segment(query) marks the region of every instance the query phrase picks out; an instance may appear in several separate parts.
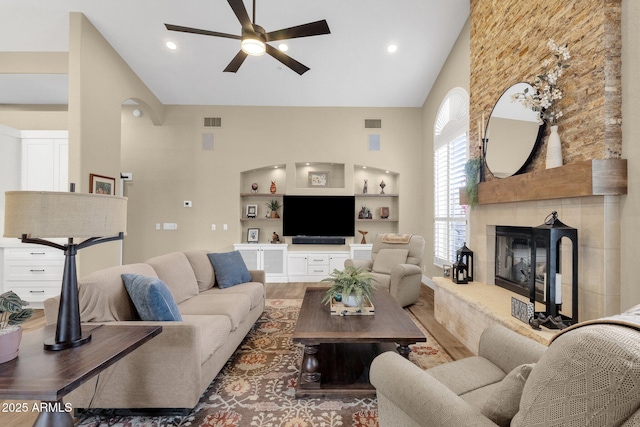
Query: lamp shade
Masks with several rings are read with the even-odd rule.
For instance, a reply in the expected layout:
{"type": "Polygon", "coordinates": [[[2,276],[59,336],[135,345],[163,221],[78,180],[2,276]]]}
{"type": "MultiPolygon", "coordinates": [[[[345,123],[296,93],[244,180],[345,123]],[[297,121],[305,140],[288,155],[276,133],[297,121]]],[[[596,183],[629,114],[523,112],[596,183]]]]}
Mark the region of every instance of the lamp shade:
{"type": "Polygon", "coordinates": [[[126,232],[127,198],[116,196],[67,192],[22,191],[6,191],[5,196],[5,208],[4,237],[21,237],[25,234],[30,238],[86,238],[112,236],[122,232],[126,232]]]}

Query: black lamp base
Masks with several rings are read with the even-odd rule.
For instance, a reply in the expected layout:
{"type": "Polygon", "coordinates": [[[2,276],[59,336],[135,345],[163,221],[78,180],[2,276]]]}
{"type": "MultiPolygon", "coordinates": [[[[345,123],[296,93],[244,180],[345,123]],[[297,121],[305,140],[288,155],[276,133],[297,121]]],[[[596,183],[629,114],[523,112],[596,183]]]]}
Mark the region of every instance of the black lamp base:
{"type": "Polygon", "coordinates": [[[91,340],[91,333],[83,333],[79,339],[71,341],[65,342],[56,342],[55,337],[48,338],[44,342],[44,350],[57,351],[77,347],[87,343],[91,340]]]}

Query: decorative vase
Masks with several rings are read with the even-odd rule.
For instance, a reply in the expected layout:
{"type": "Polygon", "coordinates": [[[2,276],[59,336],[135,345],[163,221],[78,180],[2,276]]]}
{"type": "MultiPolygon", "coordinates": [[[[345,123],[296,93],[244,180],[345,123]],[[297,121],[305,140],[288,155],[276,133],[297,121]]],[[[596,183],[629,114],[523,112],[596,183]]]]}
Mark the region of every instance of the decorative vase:
{"type": "Polygon", "coordinates": [[[22,333],[22,327],[15,325],[14,326],[10,326],[3,330],[0,330],[0,364],[13,360],[18,356],[22,333]]]}
{"type": "Polygon", "coordinates": [[[558,133],[558,126],[556,125],[550,126],[551,132],[549,136],[547,145],[546,162],[546,168],[548,169],[562,166],[563,162],[562,155],[562,149],[560,137],[558,133]]]}

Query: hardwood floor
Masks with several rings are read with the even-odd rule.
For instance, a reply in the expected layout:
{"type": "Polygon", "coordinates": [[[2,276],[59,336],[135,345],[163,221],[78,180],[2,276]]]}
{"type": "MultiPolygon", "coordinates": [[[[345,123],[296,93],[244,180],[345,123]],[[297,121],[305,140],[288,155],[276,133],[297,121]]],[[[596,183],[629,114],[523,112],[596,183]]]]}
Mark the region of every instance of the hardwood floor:
{"type": "MultiPolygon", "coordinates": [[[[434,319],[434,295],[433,290],[426,286],[422,286],[419,300],[409,308],[412,313],[434,337],[454,360],[472,356],[472,353],[434,319]]],[[[302,299],[307,286],[317,286],[317,283],[267,283],[266,288],[267,299],[302,299]]],[[[0,426],[31,426],[39,414],[35,412],[20,413],[14,411],[6,412],[1,409],[10,408],[12,403],[24,405],[25,401],[7,400],[0,402],[0,426]]],[[[43,310],[36,310],[34,316],[22,325],[25,332],[44,327],[46,323],[43,310]]],[[[27,402],[29,408],[36,402],[27,402]]]]}

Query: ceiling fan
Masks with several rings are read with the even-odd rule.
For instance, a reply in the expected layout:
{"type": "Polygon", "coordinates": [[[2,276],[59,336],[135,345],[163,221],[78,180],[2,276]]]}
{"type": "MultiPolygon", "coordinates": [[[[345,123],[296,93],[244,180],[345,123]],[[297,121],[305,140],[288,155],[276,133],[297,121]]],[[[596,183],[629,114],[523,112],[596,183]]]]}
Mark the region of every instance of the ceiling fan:
{"type": "Polygon", "coordinates": [[[329,28],[326,19],[301,25],[270,32],[265,32],[264,28],[255,23],[255,0],[253,0],[253,23],[251,20],[244,5],[243,0],[227,0],[242,27],[242,36],[237,35],[181,26],[174,25],[165,23],[166,28],[171,31],[175,31],[241,40],[241,49],[224,70],[224,72],[237,72],[248,55],[257,56],[267,53],[300,75],[304,74],[309,68],[279,50],[268,44],[268,42],[280,40],[330,34],[329,28]]]}

